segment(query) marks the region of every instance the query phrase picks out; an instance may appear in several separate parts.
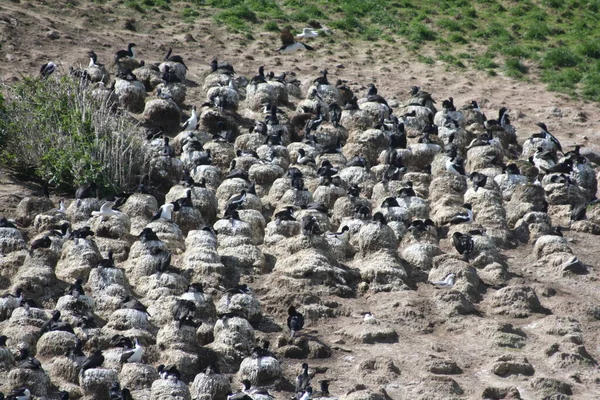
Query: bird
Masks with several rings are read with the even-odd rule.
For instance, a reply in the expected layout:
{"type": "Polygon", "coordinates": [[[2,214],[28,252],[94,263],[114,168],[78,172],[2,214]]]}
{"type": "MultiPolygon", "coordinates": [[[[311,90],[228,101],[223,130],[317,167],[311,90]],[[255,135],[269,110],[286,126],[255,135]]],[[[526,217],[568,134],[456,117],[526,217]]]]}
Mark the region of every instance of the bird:
{"type": "Polygon", "coordinates": [[[487,182],[487,175],[482,174],[477,172],[474,172],[469,175],[469,177],[473,184],[473,188],[475,192],[479,189],[477,188],[484,188],[487,182]]]}
{"type": "Polygon", "coordinates": [[[463,256],[465,261],[467,261],[469,256],[474,250],[474,242],[472,237],[468,234],[464,234],[460,232],[454,232],[452,237],[454,246],[458,253],[463,256]]]}
{"type": "Polygon", "coordinates": [[[27,348],[23,348],[19,350],[17,357],[14,359],[19,362],[18,365],[19,368],[34,370],[42,370],[41,362],[34,357],[29,355],[29,352],[27,348]]]}
{"type": "Polygon", "coordinates": [[[152,221],[154,221],[160,219],[164,219],[168,221],[172,221],[173,215],[174,210],[175,212],[175,204],[173,203],[167,203],[162,205],[154,216],[153,215],[152,221]]]}
{"type": "Polygon", "coordinates": [[[544,123],[540,122],[539,122],[535,124],[543,130],[539,133],[531,135],[533,136],[531,137],[539,137],[547,139],[551,141],[555,146],[558,151],[564,154],[560,143],[556,137],[549,132],[547,127],[544,123]]]}
{"type": "Polygon", "coordinates": [[[115,268],[115,266],[113,258],[113,251],[111,250],[109,250],[106,260],[104,258],[99,261],[98,267],[103,268],[115,268]]]}
{"type": "Polygon", "coordinates": [[[296,310],[296,309],[293,305],[288,308],[288,312],[287,325],[290,331],[291,337],[292,338],[294,337],[295,333],[299,331],[303,328],[304,324],[304,316],[296,310]]]}
{"type": "Polygon", "coordinates": [[[115,205],[115,202],[111,201],[107,201],[101,205],[100,211],[92,211],[92,216],[100,216],[102,221],[106,221],[112,216],[116,216],[120,214],[120,212],[111,208],[115,205]]]}
{"type": "Polygon", "coordinates": [[[429,283],[435,286],[436,288],[449,289],[453,287],[455,283],[456,274],[454,273],[450,273],[441,281],[430,281],[429,283]]]}
{"type": "Polygon", "coordinates": [[[134,58],[135,54],[133,48],[137,46],[136,45],[135,43],[129,43],[127,47],[127,50],[118,50],[115,54],[114,60],[114,64],[118,64],[117,63],[120,59],[125,57],[134,58]]]}
{"type": "Polygon", "coordinates": [[[74,333],[74,331],[70,324],[66,322],[60,321],[61,314],[59,310],[53,310],[51,314],[51,318],[42,325],[40,329],[40,335],[46,332],[55,331],[62,331],[72,333],[74,333]]]}
{"type": "Polygon", "coordinates": [[[81,295],[86,295],[82,286],[83,282],[83,278],[78,278],[69,288],[66,293],[67,294],[72,296],[76,298],[81,295]]]}
{"type": "Polygon", "coordinates": [[[307,215],[302,218],[302,231],[304,235],[308,235],[311,234],[316,235],[320,235],[323,233],[320,228],[317,220],[315,216],[313,215],[307,215]]]}
{"type": "Polygon", "coordinates": [[[342,241],[347,241],[348,237],[349,227],[346,225],[342,227],[341,231],[328,233],[327,236],[332,238],[336,238],[342,241]]]}
{"type": "Polygon", "coordinates": [[[89,56],[90,60],[88,67],[103,67],[103,64],[98,63],[97,61],[97,57],[96,53],[92,50],[91,50],[86,54],[89,56]]]}
{"type": "Polygon", "coordinates": [[[87,198],[91,198],[96,195],[97,185],[95,182],[89,182],[79,186],[76,192],[75,196],[78,200],[77,204],[78,208],[81,204],[81,200],[87,198]]]}
{"type": "Polygon", "coordinates": [[[165,61],[174,62],[182,64],[185,68],[187,71],[188,69],[188,68],[185,64],[181,56],[177,55],[171,55],[172,53],[172,48],[169,48],[163,60],[165,61]]]}
{"type": "Polygon", "coordinates": [[[278,225],[283,221],[296,221],[296,220],[293,215],[294,213],[294,207],[292,206],[286,206],[284,209],[274,214],[274,218],[276,222],[277,226],[278,225]]]}
{"type": "Polygon", "coordinates": [[[181,327],[181,325],[186,325],[194,327],[198,327],[200,325],[194,320],[196,309],[196,305],[193,301],[189,300],[181,299],[177,299],[172,309],[173,314],[173,318],[176,322],[178,327],[181,327]]]}
{"type": "Polygon", "coordinates": [[[139,311],[144,313],[148,316],[151,316],[150,315],[147,311],[147,307],[141,303],[141,302],[134,298],[129,297],[131,296],[126,296],[121,306],[124,309],[131,309],[139,311]]]}
{"type": "Polygon", "coordinates": [[[84,375],[86,370],[88,369],[97,368],[101,367],[105,359],[105,358],[102,353],[102,350],[98,349],[97,349],[86,359],[82,365],[81,372],[82,375],[84,375]]]}
{"type": "Polygon", "coordinates": [[[314,48],[301,42],[295,41],[293,36],[288,28],[286,28],[281,31],[280,38],[282,43],[281,47],[275,50],[280,53],[291,53],[301,49],[312,51],[314,50],[314,48]]]}
{"type": "Polygon", "coordinates": [[[30,248],[30,253],[33,253],[34,250],[44,248],[50,248],[52,244],[52,242],[49,236],[45,235],[43,237],[35,240],[31,243],[30,248]]]}
{"type": "Polygon", "coordinates": [[[454,174],[459,175],[465,175],[465,171],[461,161],[456,155],[454,155],[449,159],[447,160],[445,166],[447,171],[454,174]]]}
{"type": "Polygon", "coordinates": [[[157,262],[157,271],[161,273],[167,272],[167,271],[171,264],[171,258],[172,256],[170,252],[157,247],[155,247],[150,249],[150,252],[154,257],[157,262]]]}
{"type": "Polygon", "coordinates": [[[5,217],[1,215],[0,220],[0,228],[10,228],[17,229],[15,225],[5,217]]]}
{"type": "Polygon", "coordinates": [[[15,389],[8,393],[8,394],[6,398],[8,400],[30,400],[31,398],[31,393],[29,389],[27,388],[18,388],[20,389],[15,389]]]}
{"type": "Polygon", "coordinates": [[[372,219],[374,222],[380,225],[387,225],[387,221],[384,215],[380,212],[376,212],[373,216],[372,219]]]}
{"type": "Polygon", "coordinates": [[[462,205],[466,210],[463,212],[459,213],[453,217],[450,221],[450,224],[473,223],[474,215],[472,210],[472,206],[470,203],[466,203],[462,205]]]}
{"type": "Polygon", "coordinates": [[[306,388],[310,386],[311,378],[309,375],[308,370],[309,367],[307,363],[303,363],[302,366],[302,373],[296,377],[295,388],[295,392],[297,397],[301,396],[301,395],[306,389],[306,388]]]}
{"type": "Polygon", "coordinates": [[[298,155],[296,163],[298,164],[305,165],[311,165],[316,166],[314,157],[307,155],[305,150],[301,148],[297,149],[298,155]]]}
{"type": "Polygon", "coordinates": [[[224,216],[228,216],[235,210],[237,210],[241,208],[245,202],[247,198],[247,193],[245,189],[242,189],[239,195],[235,195],[228,201],[225,212],[224,211],[224,216]]]}
{"type": "Polygon", "coordinates": [[[49,77],[55,71],[57,67],[56,64],[51,61],[49,61],[49,62],[42,65],[40,69],[40,75],[45,79],[49,77]]]}
{"type": "Polygon", "coordinates": [[[69,392],[62,390],[58,392],[59,398],[61,400],[69,400],[69,392]]]}
{"type": "Polygon", "coordinates": [[[162,379],[168,379],[172,380],[177,381],[179,380],[181,375],[179,371],[176,366],[176,365],[171,364],[167,365],[160,364],[157,368],[159,375],[162,379]]]}
{"type": "Polygon", "coordinates": [[[218,63],[217,59],[213,59],[210,64],[212,73],[216,72],[220,72],[228,75],[232,75],[236,73],[235,72],[233,66],[228,62],[218,63]]]}
{"type": "Polygon", "coordinates": [[[161,75],[162,80],[167,83],[177,83],[182,82],[180,78],[176,73],[171,71],[171,66],[167,65],[164,65],[164,70],[161,75]]]}
{"type": "Polygon", "coordinates": [[[192,106],[191,115],[182,126],[183,131],[194,131],[197,129],[198,123],[198,117],[196,111],[196,106],[192,106]]]}
{"type": "Polygon", "coordinates": [[[270,394],[266,388],[257,387],[252,385],[248,378],[241,381],[243,388],[243,392],[248,395],[252,398],[257,399],[257,400],[263,397],[276,398],[270,394]]]}
{"type": "Polygon", "coordinates": [[[298,400],[310,400],[313,392],[313,390],[311,386],[309,386],[301,393],[297,393],[297,396],[298,400]]]}
{"type": "Polygon", "coordinates": [[[311,28],[303,28],[302,33],[296,35],[296,37],[301,38],[310,38],[317,37],[318,35],[318,31],[311,28]]]}
{"type": "Polygon", "coordinates": [[[128,349],[121,354],[120,361],[122,363],[137,363],[141,362],[142,357],[143,353],[143,347],[139,343],[137,337],[133,340],[135,340],[135,344],[132,349],[128,349]]]}

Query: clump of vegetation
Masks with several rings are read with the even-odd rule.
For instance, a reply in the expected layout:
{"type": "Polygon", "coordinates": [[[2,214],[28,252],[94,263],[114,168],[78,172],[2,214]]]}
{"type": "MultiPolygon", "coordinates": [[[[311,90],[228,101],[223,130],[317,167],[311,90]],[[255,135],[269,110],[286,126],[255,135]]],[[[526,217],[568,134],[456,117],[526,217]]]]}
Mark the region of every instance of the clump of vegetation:
{"type": "Polygon", "coordinates": [[[75,78],[67,76],[56,79],[43,80],[35,78],[25,78],[13,84],[3,86],[5,98],[0,104],[0,163],[10,171],[27,180],[48,182],[50,186],[60,191],[70,191],[85,182],[94,181],[104,193],[113,193],[133,188],[139,181],[139,177],[147,164],[145,158],[141,139],[136,133],[138,126],[127,116],[115,111],[114,104],[105,96],[96,96],[75,78]]]}

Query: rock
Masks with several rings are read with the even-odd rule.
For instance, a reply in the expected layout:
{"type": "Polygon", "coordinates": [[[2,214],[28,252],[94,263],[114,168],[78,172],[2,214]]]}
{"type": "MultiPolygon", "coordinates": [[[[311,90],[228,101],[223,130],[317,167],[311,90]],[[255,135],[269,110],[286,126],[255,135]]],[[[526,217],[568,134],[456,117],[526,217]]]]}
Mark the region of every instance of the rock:
{"type": "Polygon", "coordinates": [[[148,126],[160,126],[163,130],[173,132],[178,132],[181,119],[181,110],[174,101],[161,99],[154,99],[146,102],[142,117],[148,126]]]}
{"type": "Polygon", "coordinates": [[[508,286],[497,291],[493,296],[491,303],[493,313],[501,315],[505,315],[516,318],[525,318],[534,313],[541,313],[545,312],[536,294],[534,289],[528,286],[508,286]]]}
{"type": "Polygon", "coordinates": [[[117,95],[120,103],[124,108],[133,113],[141,113],[144,109],[144,104],[146,96],[145,88],[143,82],[135,81],[132,82],[118,78],[115,78],[115,92],[117,95]]]}
{"type": "Polygon", "coordinates": [[[573,395],[571,385],[553,378],[542,377],[538,377],[531,382],[531,386],[536,390],[543,396],[549,397],[554,395],[557,394],[573,395]]]}
{"type": "Polygon", "coordinates": [[[519,357],[509,354],[498,357],[492,366],[492,372],[497,375],[505,377],[505,376],[519,374],[529,376],[533,375],[535,371],[532,365],[528,361],[525,357],[519,357]]]}
{"type": "Polygon", "coordinates": [[[441,359],[430,354],[426,362],[426,367],[429,372],[436,374],[460,374],[464,371],[452,360],[441,359]]]}

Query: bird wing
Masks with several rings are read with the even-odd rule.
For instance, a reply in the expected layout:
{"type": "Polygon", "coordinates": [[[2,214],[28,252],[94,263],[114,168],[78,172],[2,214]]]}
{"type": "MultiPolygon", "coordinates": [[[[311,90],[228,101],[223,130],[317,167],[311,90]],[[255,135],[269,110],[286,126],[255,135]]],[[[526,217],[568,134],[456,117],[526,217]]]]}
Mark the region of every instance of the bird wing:
{"type": "Polygon", "coordinates": [[[293,36],[288,28],[286,28],[282,30],[280,35],[281,41],[283,45],[290,45],[294,43],[295,43],[294,37],[293,36]]]}

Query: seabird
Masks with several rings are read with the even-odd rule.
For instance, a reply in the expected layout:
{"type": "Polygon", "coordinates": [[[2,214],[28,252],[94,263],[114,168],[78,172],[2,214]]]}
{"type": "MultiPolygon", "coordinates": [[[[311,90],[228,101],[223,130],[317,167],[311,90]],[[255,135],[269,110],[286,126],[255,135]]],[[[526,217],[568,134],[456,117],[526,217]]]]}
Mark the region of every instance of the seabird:
{"type": "Polygon", "coordinates": [[[115,216],[121,213],[120,212],[116,210],[111,209],[115,204],[115,202],[111,201],[107,201],[101,205],[100,211],[92,211],[92,216],[100,216],[102,221],[107,221],[111,216],[115,216]]]}
{"type": "Polygon", "coordinates": [[[97,57],[96,53],[92,50],[87,53],[88,57],[89,55],[90,61],[88,67],[103,67],[103,64],[97,63],[97,57]]]}
{"type": "Polygon", "coordinates": [[[181,56],[177,55],[171,55],[172,53],[172,48],[169,48],[168,51],[164,57],[164,61],[174,62],[182,64],[185,68],[187,71],[188,69],[188,68],[185,64],[181,56]]]}
{"type": "Polygon", "coordinates": [[[50,61],[49,62],[42,65],[40,69],[40,75],[45,79],[49,77],[56,69],[57,65],[50,61]]]}
{"type": "Polygon", "coordinates": [[[376,212],[373,216],[372,220],[377,223],[381,225],[387,225],[387,221],[384,215],[380,212],[376,212]]]}
{"type": "Polygon", "coordinates": [[[224,288],[226,287],[219,286],[219,290],[220,290],[232,295],[235,294],[245,294],[252,293],[251,287],[250,289],[247,285],[248,284],[239,284],[229,288],[224,288]]]}
{"type": "Polygon", "coordinates": [[[308,45],[295,41],[293,36],[288,28],[281,30],[280,38],[282,43],[281,47],[275,50],[280,53],[291,53],[296,51],[300,49],[305,49],[311,51],[315,49],[308,45]]]}
{"type": "Polygon", "coordinates": [[[61,314],[59,310],[53,310],[51,313],[51,318],[43,324],[40,329],[40,335],[46,332],[55,331],[62,331],[71,333],[75,334],[74,333],[73,329],[70,324],[66,322],[60,321],[61,314]]]}
{"type": "Polygon", "coordinates": [[[266,81],[264,71],[264,65],[260,65],[258,69],[258,74],[256,75],[250,80],[250,84],[256,85],[262,83],[266,83],[266,81]]]}
{"type": "Polygon", "coordinates": [[[298,164],[305,165],[315,165],[315,159],[311,156],[306,154],[306,151],[302,148],[297,149],[298,155],[296,163],[298,164]]]}
{"type": "Polygon", "coordinates": [[[5,217],[3,216],[1,217],[0,218],[0,228],[10,228],[17,229],[15,225],[5,217]]]}
{"type": "Polygon", "coordinates": [[[59,209],[58,207],[57,212],[64,214],[66,213],[67,209],[64,200],[60,200],[59,203],[59,209]]]}
{"type": "Polygon", "coordinates": [[[27,348],[23,348],[18,351],[18,354],[15,360],[18,361],[18,367],[20,368],[34,370],[42,370],[42,367],[40,361],[34,357],[29,355],[29,351],[27,348]]]}
{"type": "Polygon", "coordinates": [[[159,375],[162,379],[170,379],[175,381],[179,381],[181,374],[177,368],[177,366],[173,364],[170,364],[166,365],[160,364],[157,368],[159,375]]]}
{"type": "Polygon", "coordinates": [[[6,342],[8,338],[6,335],[0,335],[0,348],[5,348],[6,346],[6,342]]]}
{"type": "Polygon", "coordinates": [[[83,282],[83,278],[78,278],[73,284],[72,283],[66,293],[67,294],[77,298],[81,295],[81,296],[86,295],[82,286],[83,282]]]}
{"type": "Polygon", "coordinates": [[[307,363],[303,363],[302,366],[302,373],[296,377],[295,390],[296,396],[299,397],[299,393],[301,395],[306,389],[306,388],[310,386],[311,378],[309,375],[308,370],[309,367],[307,363]]]}
{"type": "Polygon", "coordinates": [[[196,113],[196,106],[192,106],[191,115],[186,122],[182,125],[182,129],[185,131],[194,131],[197,129],[198,123],[198,117],[196,113]]]}
{"type": "Polygon", "coordinates": [[[240,168],[236,168],[237,162],[234,158],[230,165],[230,169],[228,173],[225,177],[225,179],[239,178],[245,180],[245,181],[249,181],[249,177],[247,172],[244,170],[240,168]]]}
{"type": "Polygon", "coordinates": [[[97,186],[95,182],[89,182],[87,183],[79,186],[76,192],[75,196],[78,200],[77,205],[79,207],[82,199],[95,197],[96,196],[97,186]]]}
{"type": "Polygon", "coordinates": [[[117,63],[120,59],[125,57],[134,58],[135,54],[133,48],[137,45],[133,43],[129,43],[128,45],[128,49],[126,50],[120,50],[115,53],[114,64],[118,64],[117,63]]]}
{"type": "Polygon", "coordinates": [[[371,84],[367,85],[368,89],[367,96],[367,102],[376,102],[384,105],[389,108],[389,106],[387,102],[382,96],[378,95],[378,92],[376,87],[373,83],[369,83],[371,84]]]}
{"type": "Polygon", "coordinates": [[[90,228],[89,226],[84,226],[84,227],[72,231],[71,236],[71,237],[77,244],[79,239],[85,240],[86,239],[90,236],[94,236],[95,234],[90,228]]]}
{"type": "Polygon", "coordinates": [[[473,184],[473,188],[475,192],[479,189],[477,188],[484,188],[487,182],[487,175],[482,174],[477,172],[474,172],[469,175],[469,177],[473,184]]]}
{"type": "Polygon", "coordinates": [[[113,258],[113,251],[111,250],[109,250],[108,254],[106,259],[101,259],[98,265],[98,267],[103,268],[115,268],[115,266],[113,258]]]}
{"type": "Polygon", "coordinates": [[[257,359],[268,357],[276,358],[272,352],[268,350],[271,343],[267,340],[265,340],[262,347],[258,346],[254,347],[252,351],[251,357],[257,359]]]}
{"type": "Polygon", "coordinates": [[[143,353],[143,347],[139,343],[139,342],[136,336],[135,340],[135,344],[133,348],[129,350],[123,352],[120,358],[120,363],[137,363],[141,362],[142,357],[143,353]]]}
{"type": "Polygon", "coordinates": [[[459,158],[455,155],[454,155],[449,159],[447,160],[445,165],[448,172],[458,175],[465,175],[465,171],[463,166],[462,163],[459,158]]]}
{"type": "Polygon", "coordinates": [[[217,59],[213,59],[210,64],[211,68],[211,72],[220,72],[228,75],[232,75],[236,73],[235,72],[233,66],[228,62],[218,63],[217,59]]]}
{"type": "Polygon", "coordinates": [[[473,221],[474,215],[472,210],[472,206],[470,203],[466,203],[462,205],[466,210],[463,212],[459,213],[453,217],[450,221],[451,224],[472,223],[473,221]]]}
{"type": "Polygon", "coordinates": [[[196,309],[196,305],[193,301],[182,299],[177,299],[172,309],[173,314],[173,318],[177,323],[178,329],[182,325],[186,325],[191,326],[196,328],[200,325],[194,320],[196,309]]]}
{"type": "Polygon", "coordinates": [[[154,221],[162,218],[168,221],[172,221],[173,217],[173,213],[175,210],[175,204],[173,203],[167,203],[162,205],[154,216],[153,215],[152,221],[154,221]]]}
{"type": "Polygon", "coordinates": [[[144,313],[148,316],[151,316],[150,315],[147,311],[147,307],[141,303],[141,302],[134,298],[129,297],[131,296],[126,296],[121,306],[122,309],[131,309],[139,311],[144,313]]]}
{"type": "Polygon", "coordinates": [[[33,241],[30,246],[30,253],[37,249],[44,248],[50,248],[52,243],[52,242],[49,236],[45,235],[41,238],[33,241]]]}
{"type": "Polygon", "coordinates": [[[343,241],[346,241],[348,237],[349,227],[346,225],[344,225],[341,230],[342,231],[328,233],[327,236],[332,238],[336,238],[343,241]]]}
{"type": "Polygon", "coordinates": [[[303,38],[310,38],[317,37],[319,32],[311,28],[303,28],[302,33],[296,35],[296,37],[303,38]]]}
{"type": "Polygon", "coordinates": [[[314,398],[326,397],[330,397],[330,394],[328,389],[329,387],[329,381],[325,380],[321,381],[320,382],[320,390],[313,394],[314,398]]]}
{"type": "Polygon", "coordinates": [[[304,316],[296,310],[296,309],[293,305],[288,308],[288,312],[287,325],[290,330],[291,338],[293,338],[296,332],[300,331],[304,325],[304,316]]]}
{"type": "Polygon", "coordinates": [[[110,400],[133,400],[133,397],[132,397],[129,389],[125,388],[121,389],[119,382],[118,381],[113,384],[109,390],[109,396],[110,400]]]}
{"type": "Polygon", "coordinates": [[[415,232],[424,232],[429,231],[430,226],[431,227],[435,229],[435,225],[433,221],[430,219],[421,220],[419,219],[415,219],[417,220],[413,220],[408,228],[408,230],[415,232]]]}
{"type": "Polygon", "coordinates": [[[467,261],[470,255],[474,250],[474,242],[472,237],[468,234],[464,234],[460,232],[455,232],[452,237],[453,239],[453,244],[458,253],[463,256],[464,260],[467,261]]]}
{"type": "Polygon", "coordinates": [[[276,222],[276,224],[280,224],[281,221],[296,221],[296,220],[293,215],[294,207],[292,206],[286,206],[284,209],[274,214],[274,218],[276,222]]]}
{"type": "Polygon", "coordinates": [[[9,400],[30,400],[31,398],[31,393],[29,389],[25,388],[20,388],[18,389],[14,389],[10,392],[7,395],[6,399],[9,400]]]}
{"type": "Polygon", "coordinates": [[[311,234],[315,235],[319,235],[323,233],[320,228],[317,220],[315,216],[313,215],[307,215],[302,218],[302,230],[304,235],[308,235],[311,234]]]}
{"type": "Polygon", "coordinates": [[[303,391],[305,392],[300,393],[300,396],[297,395],[298,400],[310,400],[313,392],[313,390],[311,386],[309,386],[303,391]]]}
{"type": "Polygon", "coordinates": [[[232,211],[237,210],[241,208],[245,202],[247,197],[247,193],[246,190],[241,190],[240,194],[234,196],[228,201],[224,214],[226,217],[230,215],[232,211]]]}
{"type": "Polygon", "coordinates": [[[532,135],[532,137],[541,137],[549,140],[556,146],[557,150],[564,154],[560,143],[556,137],[551,134],[548,130],[547,126],[543,123],[539,122],[534,125],[536,125],[542,129],[542,132],[532,135]]]}
{"type": "Polygon", "coordinates": [[[166,272],[169,267],[170,267],[171,263],[171,254],[168,250],[164,250],[160,248],[156,247],[151,249],[151,254],[156,258],[157,262],[157,271],[161,273],[166,272]]]}
{"type": "Polygon", "coordinates": [[[317,171],[317,175],[321,176],[322,177],[332,177],[338,173],[338,169],[333,167],[333,166],[329,160],[325,159],[324,158],[321,162],[321,166],[317,171]]]}
{"type": "Polygon", "coordinates": [[[252,386],[250,381],[247,379],[245,379],[241,381],[241,382],[244,388],[243,391],[245,393],[253,398],[255,398],[255,396],[266,396],[270,398],[276,398],[270,394],[266,388],[256,387],[257,386],[252,386]]]}
{"type": "Polygon", "coordinates": [[[68,350],[65,355],[68,357],[72,358],[79,357],[85,357],[85,355],[82,351],[83,343],[80,339],[76,339],[76,341],[74,347],[68,350]]]}
{"type": "Polygon", "coordinates": [[[433,285],[438,288],[447,289],[454,287],[456,275],[453,273],[451,273],[446,276],[444,280],[440,281],[430,281],[429,283],[433,285]]]}

